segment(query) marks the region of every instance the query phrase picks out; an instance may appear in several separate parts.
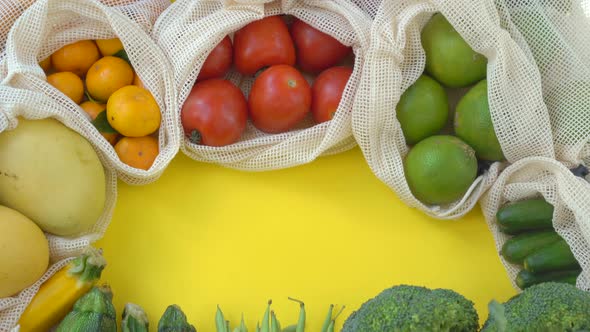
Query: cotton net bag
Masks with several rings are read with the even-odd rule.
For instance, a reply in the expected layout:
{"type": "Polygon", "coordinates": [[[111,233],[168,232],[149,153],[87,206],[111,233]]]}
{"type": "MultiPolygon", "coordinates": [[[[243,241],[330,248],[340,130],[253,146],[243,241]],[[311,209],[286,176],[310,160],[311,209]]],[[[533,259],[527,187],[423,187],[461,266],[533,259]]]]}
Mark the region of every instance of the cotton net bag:
{"type": "MultiPolygon", "coordinates": [[[[0,331],[7,331],[14,327],[20,316],[42,284],[69,261],[78,255],[92,243],[102,238],[111,219],[117,196],[117,179],[115,171],[108,165],[108,157],[98,148],[94,147],[97,154],[102,163],[105,174],[106,185],[105,189],[106,197],[103,213],[89,231],[77,237],[67,238],[45,233],[49,243],[50,261],[50,266],[41,279],[31,286],[13,297],[5,298],[0,298],[0,331]]],[[[68,116],[65,112],[54,112],[60,109],[58,102],[38,92],[4,86],[0,86],[0,132],[12,130],[18,126],[18,117],[33,120],[48,118],[54,118],[76,132],[82,135],[89,130],[92,124],[81,118],[68,116]]]]}
{"type": "MultiPolygon", "coordinates": [[[[243,1],[221,0],[206,1],[202,0],[181,0],[175,2],[159,19],[154,29],[154,38],[167,54],[174,68],[175,84],[179,94],[179,106],[183,105],[195,82],[201,68],[211,50],[228,34],[233,39],[233,33],[249,23],[270,16],[284,14],[292,15],[335,38],[345,45],[352,46],[355,58],[353,71],[335,115],[331,121],[315,125],[310,117],[298,127],[290,132],[271,135],[258,130],[249,122],[239,142],[223,147],[212,147],[193,144],[186,136],[180,149],[191,158],[200,161],[214,163],[237,169],[256,171],[285,168],[310,162],[319,156],[338,153],[355,146],[351,128],[351,109],[360,78],[360,73],[364,60],[364,51],[368,46],[368,27],[371,21],[360,9],[349,1],[287,0],[282,1],[260,0],[243,1]]],[[[230,80],[248,96],[253,79],[242,76],[232,69],[226,78],[230,80]]],[[[177,130],[182,131],[182,125],[179,121],[177,130]]]]}
{"type": "MultiPolygon", "coordinates": [[[[155,98],[160,109],[162,119],[158,133],[159,154],[149,170],[138,169],[127,165],[120,160],[113,147],[98,131],[90,127],[85,127],[82,133],[93,145],[104,153],[107,163],[115,169],[122,180],[131,184],[144,184],[154,181],[159,177],[178,151],[180,139],[176,124],[176,113],[168,110],[176,110],[176,100],[171,68],[163,53],[150,37],[151,28],[159,15],[170,3],[166,0],[118,1],[109,0],[106,4],[93,0],[39,0],[29,7],[14,24],[7,38],[6,55],[3,62],[8,74],[1,82],[5,85],[39,92],[59,102],[52,112],[74,121],[90,121],[90,117],[75,103],[48,83],[45,74],[38,64],[63,46],[82,40],[110,39],[118,37],[122,42],[132,66],[145,86],[155,98]]],[[[29,104],[30,108],[43,101],[30,100],[29,104]]]]}
{"type": "MultiPolygon", "coordinates": [[[[566,167],[561,163],[551,159],[539,157],[531,157],[519,161],[508,167],[503,171],[489,191],[484,195],[481,201],[481,206],[488,225],[492,231],[496,242],[496,249],[500,252],[503,245],[510,236],[506,235],[500,231],[496,221],[496,213],[504,204],[537,197],[541,197],[554,206],[553,225],[558,234],[566,240],[579,264],[582,268],[582,272],[577,279],[577,287],[586,291],[590,291],[590,183],[580,177],[576,176],[566,167]]],[[[515,282],[515,278],[521,268],[508,262],[500,256],[515,288],[519,289],[515,282]]]]}
{"type": "Polygon", "coordinates": [[[544,97],[550,114],[557,159],[564,162],[570,169],[582,164],[588,166],[590,162],[590,122],[588,116],[590,109],[590,2],[564,0],[560,1],[544,1],[528,0],[526,1],[508,1],[500,8],[516,25],[530,46],[541,73],[544,97]]]}
{"type": "MultiPolygon", "coordinates": [[[[474,50],[487,58],[488,99],[493,126],[506,160],[512,162],[528,156],[554,157],[548,113],[542,97],[541,78],[527,44],[512,24],[499,16],[492,0],[412,0],[408,1],[382,1],[376,14],[374,5],[364,5],[366,11],[376,15],[371,32],[371,45],[366,54],[366,59],[353,113],[353,132],[372,171],[399,195],[406,204],[419,209],[433,217],[443,219],[458,218],[472,209],[485,190],[489,188],[503,167],[503,163],[496,162],[480,174],[462,198],[453,204],[439,206],[425,205],[413,195],[406,180],[403,161],[409,150],[396,115],[396,105],[404,91],[422,75],[425,67],[425,54],[421,44],[421,30],[435,12],[440,12],[474,50]]],[[[449,94],[449,110],[453,111],[458,96],[449,94]]],[[[451,112],[448,119],[454,119],[451,112]]]]}

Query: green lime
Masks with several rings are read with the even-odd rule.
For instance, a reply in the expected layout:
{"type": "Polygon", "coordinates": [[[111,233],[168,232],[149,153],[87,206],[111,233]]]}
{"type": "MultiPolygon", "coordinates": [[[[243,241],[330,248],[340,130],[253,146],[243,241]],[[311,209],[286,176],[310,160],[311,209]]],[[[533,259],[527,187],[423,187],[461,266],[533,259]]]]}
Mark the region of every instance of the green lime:
{"type": "Polygon", "coordinates": [[[464,87],[476,82],[486,77],[486,71],[487,59],[482,55],[474,51],[451,25],[442,14],[436,13],[425,26],[422,31],[421,36],[422,45],[426,55],[426,71],[434,78],[447,87],[464,87]]]}
{"type": "Polygon", "coordinates": [[[477,161],[473,149],[457,137],[445,135],[437,135],[424,139],[413,147],[405,158],[404,167],[408,184],[415,197],[426,204],[438,205],[451,203],[460,199],[467,191],[477,176],[477,161]]]}
{"type": "Polygon", "coordinates": [[[455,134],[471,146],[476,152],[478,158],[483,160],[496,161],[503,160],[504,156],[499,142],[494,130],[489,108],[487,92],[487,80],[482,80],[467,92],[461,99],[458,104],[456,109],[454,122],[455,134]]]}
{"type": "Polygon", "coordinates": [[[426,138],[436,134],[446,125],[448,116],[448,103],[446,91],[440,84],[428,76],[423,75],[403,93],[396,108],[397,114],[397,118],[400,124],[407,143],[412,145],[426,138]]]}

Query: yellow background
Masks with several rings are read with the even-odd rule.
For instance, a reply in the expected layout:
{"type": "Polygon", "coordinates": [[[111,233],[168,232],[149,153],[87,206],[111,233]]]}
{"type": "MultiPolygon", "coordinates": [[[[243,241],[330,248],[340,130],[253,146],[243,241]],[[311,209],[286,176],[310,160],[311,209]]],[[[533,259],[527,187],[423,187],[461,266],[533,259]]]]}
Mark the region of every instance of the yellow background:
{"type": "Polygon", "coordinates": [[[371,173],[359,149],[339,155],[322,158],[311,164],[287,170],[259,173],[247,173],[193,161],[181,154],[176,158],[160,180],[152,185],[137,187],[120,184],[118,203],[113,220],[104,238],[96,245],[103,248],[108,264],[102,279],[113,287],[115,303],[119,316],[126,301],[143,305],[149,316],[152,331],[168,303],[179,303],[199,332],[215,331],[214,318],[217,303],[221,306],[227,318],[236,324],[243,312],[250,332],[262,317],[268,299],[272,298],[282,327],[296,322],[299,306],[287,300],[287,296],[300,298],[306,302],[308,320],[307,331],[318,332],[331,302],[347,306],[337,330],[352,311],[385,288],[402,283],[454,289],[474,301],[482,322],[487,316],[487,303],[493,298],[503,301],[515,294],[496,253],[492,237],[478,209],[459,221],[442,221],[429,218],[405,205],[371,173]]]}

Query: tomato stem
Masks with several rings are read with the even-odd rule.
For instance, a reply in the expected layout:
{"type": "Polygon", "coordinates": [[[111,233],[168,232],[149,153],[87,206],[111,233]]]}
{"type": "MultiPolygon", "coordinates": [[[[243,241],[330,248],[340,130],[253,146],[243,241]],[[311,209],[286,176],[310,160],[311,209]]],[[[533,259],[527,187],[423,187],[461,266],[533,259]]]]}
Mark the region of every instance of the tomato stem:
{"type": "Polygon", "coordinates": [[[189,139],[190,142],[194,144],[200,144],[202,139],[202,136],[198,130],[194,129],[191,133],[189,139]]]}

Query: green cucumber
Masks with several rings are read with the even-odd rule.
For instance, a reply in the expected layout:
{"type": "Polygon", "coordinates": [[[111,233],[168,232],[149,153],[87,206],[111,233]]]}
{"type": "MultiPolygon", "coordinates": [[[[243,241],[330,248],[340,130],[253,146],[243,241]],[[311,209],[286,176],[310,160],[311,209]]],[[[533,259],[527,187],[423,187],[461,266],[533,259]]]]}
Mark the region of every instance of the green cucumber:
{"type": "Polygon", "coordinates": [[[565,240],[562,239],[540,249],[528,256],[524,260],[524,269],[533,273],[538,273],[554,271],[569,270],[580,268],[580,267],[569,246],[565,240]]]}
{"type": "Polygon", "coordinates": [[[555,231],[549,230],[551,231],[539,231],[521,234],[513,237],[506,241],[503,246],[501,252],[502,256],[509,262],[515,264],[520,264],[522,265],[525,258],[536,251],[553,243],[562,239],[555,231]]]}
{"type": "Polygon", "coordinates": [[[580,268],[575,270],[559,271],[543,273],[539,274],[535,274],[525,270],[521,270],[518,274],[515,281],[519,288],[523,290],[528,287],[537,284],[545,282],[558,282],[567,283],[575,285],[577,278],[581,272],[580,268]]]}
{"type": "Polygon", "coordinates": [[[530,199],[517,202],[511,203],[500,208],[496,215],[496,218],[501,230],[505,233],[513,235],[521,233],[525,231],[535,230],[552,229],[553,206],[542,199],[530,199]]]}

